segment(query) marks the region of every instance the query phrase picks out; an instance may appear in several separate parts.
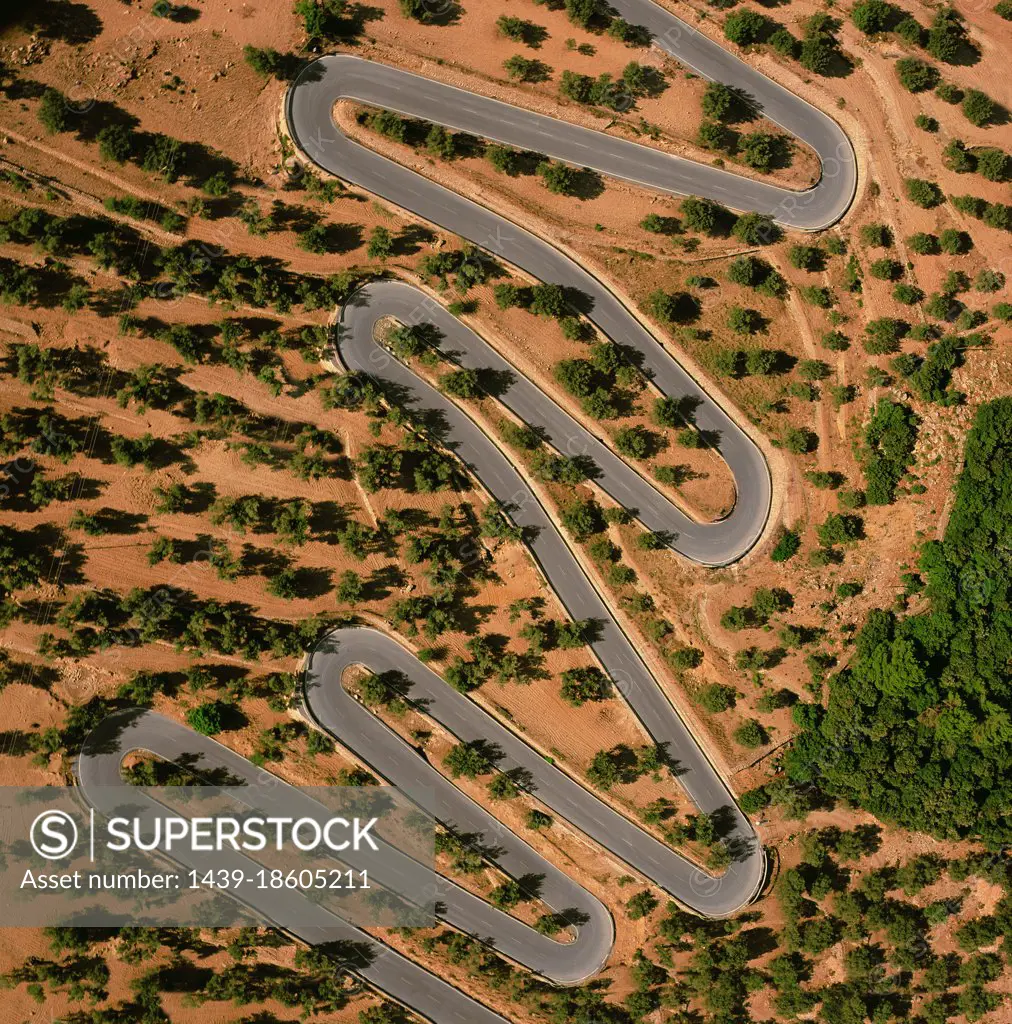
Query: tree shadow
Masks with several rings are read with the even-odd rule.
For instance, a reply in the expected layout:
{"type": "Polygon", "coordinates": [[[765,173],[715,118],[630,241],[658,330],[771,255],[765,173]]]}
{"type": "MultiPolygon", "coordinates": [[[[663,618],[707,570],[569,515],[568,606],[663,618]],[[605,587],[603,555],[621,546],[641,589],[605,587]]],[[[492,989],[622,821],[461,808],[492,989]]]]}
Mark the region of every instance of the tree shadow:
{"type": "Polygon", "coordinates": [[[381,20],[386,16],[383,8],[361,3],[352,3],[345,7],[342,16],[331,26],[331,32],[337,37],[350,42],[356,41],[356,37],[362,34],[370,22],[381,20]]]}
{"type": "Polygon", "coordinates": [[[425,24],[443,27],[456,24],[464,13],[461,5],[452,0],[435,0],[430,9],[427,8],[423,20],[425,24]]]}
{"type": "Polygon", "coordinates": [[[296,570],[295,577],[295,591],[298,598],[308,599],[321,597],[330,592],[331,586],[331,570],[319,567],[303,567],[296,570]]]}
{"type": "Polygon", "coordinates": [[[93,514],[106,533],[126,535],[138,533],[147,522],[149,517],[145,514],[129,512],[109,507],[103,507],[93,514]]]}
{"type": "Polygon", "coordinates": [[[330,223],[325,226],[327,251],[332,254],[345,254],[361,247],[363,243],[361,225],[348,223],[330,223]]]}
{"type": "Polygon", "coordinates": [[[264,548],[244,542],[240,559],[243,572],[251,575],[255,574],[270,577],[287,568],[290,563],[288,557],[273,548],[264,548]]]}
{"type": "Polygon", "coordinates": [[[981,61],[981,51],[972,40],[964,36],[960,43],[956,52],[953,56],[945,61],[947,64],[966,67],[975,65],[981,61]]]}
{"type": "Polygon", "coordinates": [[[103,27],[102,21],[87,4],[63,0],[36,0],[20,10],[13,10],[0,17],[0,22],[5,21],[9,24],[20,24],[26,31],[34,31],[43,38],[63,41],[72,45],[86,44],[97,38],[103,27]]]}
{"type": "Polygon", "coordinates": [[[219,703],[219,707],[221,714],[221,719],[222,731],[228,732],[233,731],[237,731],[245,728],[251,723],[247,717],[236,704],[219,703]]]}
{"type": "Polygon", "coordinates": [[[752,960],[778,949],[779,945],[776,934],[772,928],[763,926],[743,930],[738,934],[745,945],[748,960],[752,960]]]}
{"type": "Polygon", "coordinates": [[[492,368],[482,368],[477,371],[480,388],[488,395],[497,399],[502,399],[508,392],[515,382],[515,376],[512,371],[492,368]]]}
{"type": "Polygon", "coordinates": [[[404,572],[398,566],[390,565],[375,569],[365,581],[363,600],[368,601],[376,601],[385,599],[396,589],[400,589],[406,584],[407,578],[404,572]]]}
{"type": "Polygon", "coordinates": [[[564,286],[563,290],[566,303],[575,311],[588,318],[592,313],[594,308],[594,300],[592,296],[575,287],[568,286],[564,286]]]}
{"type": "Polygon", "coordinates": [[[339,543],[339,531],[349,522],[350,514],[355,509],[347,504],[340,504],[331,500],[313,502],[309,519],[310,527],[315,539],[331,544],[339,543]]]}
{"type": "Polygon", "coordinates": [[[181,5],[173,3],[168,0],[157,0],[152,9],[152,13],[164,11],[166,13],[157,13],[157,16],[166,18],[177,24],[192,24],[200,18],[201,12],[198,8],[187,5],[181,5]]]}
{"type": "Polygon", "coordinates": [[[435,239],[434,233],[425,225],[411,224],[402,229],[395,238],[392,250],[392,254],[396,256],[410,256],[420,251],[421,247],[432,243],[435,239]]]}
{"type": "Polygon", "coordinates": [[[586,168],[575,169],[570,186],[567,190],[567,194],[582,201],[599,198],[605,191],[605,182],[603,176],[593,168],[585,167],[586,168]]]}

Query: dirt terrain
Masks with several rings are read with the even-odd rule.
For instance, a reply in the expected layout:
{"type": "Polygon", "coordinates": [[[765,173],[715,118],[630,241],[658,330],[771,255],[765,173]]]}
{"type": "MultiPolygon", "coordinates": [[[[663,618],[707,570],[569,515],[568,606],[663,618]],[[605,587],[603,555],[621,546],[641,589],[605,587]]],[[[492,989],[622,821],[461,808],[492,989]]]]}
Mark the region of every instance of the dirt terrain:
{"type": "MultiPolygon", "coordinates": [[[[1008,233],[958,212],[950,202],[926,211],[905,199],[904,177],[935,180],[944,192],[1009,202],[1009,185],[946,169],[941,152],[950,139],[1011,149],[1007,125],[977,128],[935,94],[901,89],[892,64],[909,49],[894,36],[865,38],[841,12],[840,41],[854,68],[839,78],[813,76],[764,48],[743,57],[840,120],[856,145],[862,173],[859,197],[844,222],[818,238],[792,236],[759,251],[727,236],[649,234],[638,225],[649,213],[678,217],[680,203],[616,181],[585,201],[549,193],[535,176],[507,178],[475,156],[444,163],[361,128],[350,105],[337,114],[361,141],[554,240],[609,283],[647,318],[651,292],[689,290],[701,300],[693,326],[653,325],[660,340],[745,418],[771,453],[780,498],[776,524],[798,532],[802,551],[785,564],[769,560],[777,533],[739,564],[717,572],[699,570],[673,553],[641,550],[635,524],[607,530],[636,579],[616,586],[585,549],[582,557],[640,644],[656,676],[739,793],[779,776],[778,753],[794,731],[790,707],[761,711],[761,697],[784,689],[802,700],[821,699],[824,681],[808,660],[815,652],[844,665],[867,610],[900,600],[920,542],[941,534],[967,427],[980,400],[1008,389],[1010,327],[988,321],[989,345],[967,349],[952,382],[966,400],[947,406],[923,401],[902,378],[868,382],[869,367],[889,371],[889,358],[869,355],[861,344],[865,326],[881,316],[931,323],[920,305],[904,306],[867,268],[887,255],[929,296],[951,271],[1000,270],[1009,278],[1008,233]],[[861,509],[866,540],[844,546],[837,564],[810,564],[818,524],[839,508],[838,491],[863,486],[859,459],[864,423],[883,396],[913,403],[920,420],[915,459],[895,504],[861,509]],[[796,372],[729,376],[721,371],[721,348],[775,348],[789,362],[823,360],[827,375],[799,398],[796,372]],[[793,605],[759,628],[730,631],[720,618],[764,586],[788,588],[793,605]],[[726,278],[733,259],[760,254],[790,285],[787,299],[766,296],[726,278]],[[915,232],[941,233],[948,227],[971,233],[974,247],[962,255],[918,256],[905,242],[915,232]],[[818,639],[780,653],[774,668],[738,668],[743,651],[779,649],[782,625],[807,627],[818,639]],[[832,238],[847,244],[813,273],[792,266],[791,245],[827,245],[832,238]],[[764,326],[743,341],[726,324],[736,305],[756,309],[764,326]],[[715,682],[736,691],[733,707],[711,712],[700,699],[715,682]],[[886,224],[895,242],[888,250],[865,242],[862,227],[886,224]],[[672,667],[670,653],[687,645],[702,652],[697,668],[672,667]],[[764,743],[746,747],[734,734],[752,719],[762,724],[764,743]],[[785,445],[791,431],[810,430],[818,442],[799,455],[785,445]],[[830,288],[828,310],[802,299],[800,287],[830,288]],[[860,292],[848,290],[847,263],[854,254],[863,269],[860,292]],[[842,473],[843,485],[820,490],[806,473],[842,473]],[[821,338],[837,329],[851,341],[844,351],[827,351],[821,338]],[[937,134],[914,127],[918,113],[939,121],[937,134]],[[860,593],[840,599],[837,586],[860,582],[860,593]],[[653,609],[633,611],[636,594],[651,596],[653,609]]],[[[65,464],[48,455],[36,458],[49,477],[76,472],[90,484],[79,498],[32,509],[5,502],[1,520],[24,531],[42,525],[65,531],[77,552],[51,582],[23,598],[33,613],[12,620],[0,635],[3,652],[21,668],[1,691],[0,783],[60,784],[67,772],[60,754],[40,759],[17,738],[61,725],[68,707],[113,694],[139,671],[181,673],[201,663],[227,679],[296,671],[293,658],[193,657],[164,644],[44,658],[38,650],[43,633],[66,634],[54,621],[60,603],[87,591],[173,584],[209,600],[240,600],[271,621],[358,614],[386,622],[395,600],[432,589],[421,568],[377,549],[358,560],[334,535],[348,518],[374,527],[390,509],[417,509],[436,522],[447,504],[483,511],[481,487],[427,494],[364,490],[345,466],[371,444],[398,442],[401,428],[358,412],[324,408],[313,386],[330,373],[317,359],[286,350],[279,355],[280,391],[217,360],[191,366],[166,342],[119,332],[113,315],[41,305],[0,308],[0,342],[81,354],[121,374],[159,363],[189,390],[231,396],[277,427],[271,444],[287,456],[305,423],[334,432],[342,448],[332,473],[304,481],[283,466],[249,465],[228,439],[203,440],[173,464],[148,471],[79,453],[65,464]],[[208,518],[211,501],[254,494],[268,502],[311,502],[311,539],[288,547],[268,525],[243,535],[208,518]],[[147,552],[160,535],[209,550],[223,544],[243,563],[237,578],[222,578],[210,562],[149,564],[147,552]],[[155,490],[179,483],[206,496],[202,511],[158,512],[155,490]],[[269,564],[279,550],[305,584],[292,600],[268,592],[269,564]],[[376,596],[359,605],[337,602],[334,589],[349,570],[374,584],[376,596]],[[92,537],[70,526],[74,512],[116,511],[117,530],[92,537]]],[[[61,89],[71,102],[71,128],[55,137],[42,130],[32,90],[0,99],[0,172],[0,221],[32,206],[60,216],[99,215],[132,227],[152,246],[199,240],[208,251],[281,259],[295,275],[330,275],[355,268],[420,281],[421,258],[461,244],[354,189],[324,201],[298,189],[299,176],[276,128],[284,82],[261,78],[242,59],[246,43],[299,53],[305,39],[298,19],[274,4],[205,0],[190,23],[152,17],[146,5],[87,0],[101,26],[85,44],[11,28],[0,38],[0,58],[18,78],[61,89]],[[103,161],[83,125],[96,104],[116,104],[143,127],[219,151],[239,169],[229,200],[175,232],[104,209],[105,199],[129,197],[184,213],[200,193],[192,181],[165,182],[135,165],[103,161]],[[233,214],[248,200],[265,211],[274,199],[296,209],[290,224],[257,238],[233,214]],[[343,241],[325,255],[299,248],[296,227],[328,224],[343,241]],[[387,260],[369,259],[365,242],[381,226],[402,242],[387,260]]],[[[507,10],[545,27],[548,36],[535,49],[511,42],[496,32],[497,6],[471,4],[455,25],[422,25],[404,20],[392,0],[381,0],[353,52],[694,158],[713,159],[696,145],[703,84],[657,54],[572,25],[563,10],[512,0],[507,10]],[[557,97],[561,70],[618,74],[631,59],[663,72],[663,92],[607,117],[557,97]],[[511,85],[501,63],[518,51],[553,68],[551,82],[511,85]]],[[[645,742],[621,695],[573,708],[557,692],[560,674],[591,659],[579,649],[546,651],[542,677],[525,684],[488,682],[474,695],[494,714],[580,778],[598,750],[645,742]]],[[[606,974],[616,1001],[634,990],[630,969],[637,948],[651,948],[662,911],[630,921],[627,872],[562,824],[557,835],[531,840],[614,909],[619,935],[606,974]]],[[[557,327],[517,309],[498,311],[490,283],[468,290],[465,321],[577,416],[587,417],[551,376],[554,362],[580,355],[583,343],[566,341],[557,327]]],[[[519,543],[488,544],[493,579],[475,579],[467,603],[481,610],[481,631],[503,637],[512,652],[527,650],[507,609],[517,599],[538,595],[547,619],[566,617],[519,543]]],[[[179,441],[191,425],[170,409],[121,407],[107,383],[87,396],[57,386],[53,408],[126,437],[179,441]]],[[[982,57],[972,66],[944,66],[945,78],[1012,106],[1009,72],[1001,47],[1009,28],[987,5],[962,10],[982,57]]],[[[690,513],[705,520],[726,513],[734,498],[729,473],[712,450],[670,447],[656,461],[683,464],[687,477],[671,494],[690,513]]],[[[330,309],[284,313],[210,307],[202,298],[140,300],[132,314],[200,328],[233,316],[266,316],[282,330],[327,323],[330,309]]],[[[867,815],[840,809],[797,822],[768,811],[758,829],[779,857],[779,873],[799,864],[799,839],[808,829],[871,823],[867,815]]],[[[269,770],[294,783],[331,783],[357,763],[345,752],[309,754],[304,736],[291,740],[269,770]]],[[[921,905],[964,892],[961,912],[932,935],[935,950],[948,951],[959,922],[994,909],[997,887],[942,879],[915,897],[921,905]]],[[[265,731],[292,720],[260,696],[246,696],[222,741],[250,757],[265,731]]],[[[694,811],[668,776],[615,786],[607,799],[635,817],[661,796],[672,800],[679,822],[694,811]]],[[[969,850],[888,829],[859,873],[928,852],[955,858],[969,850]]],[[[49,993],[41,1010],[23,986],[5,994],[5,1020],[56,1019],[78,1004],[49,993]]],[[[507,1001],[424,946],[423,935],[388,939],[496,1005],[507,1001]]],[[[254,1019],[223,1004],[194,1009],[170,993],[163,1005],[174,1021],[254,1019]]],[[[0,380],[0,411],[44,407],[13,366],[0,380]]],[[[47,953],[41,935],[0,934],[4,968],[47,953]]],[[[811,154],[801,147],[771,179],[801,188],[817,173],[811,154]]],[[[719,40],[724,13],[694,0],[671,8],[719,40]]],[[[91,289],[118,289],[119,277],[76,255],[64,260],[91,289]]],[[[154,708],[182,721],[199,698],[184,687],[155,697],[154,708]]],[[[596,488],[536,485],[557,510],[578,494],[610,504],[596,488]]],[[[436,668],[466,656],[466,632],[439,636],[436,668]]],[[[111,958],[110,1001],[127,998],[134,969],[111,958]]],[[[2,255],[39,268],[54,258],[30,246],[4,242],[2,255]]],[[[772,13],[793,29],[822,6],[796,0],[772,13]]],[[[814,981],[823,986],[845,977],[835,950],[818,961],[814,981]]],[[[1005,283],[995,294],[963,293],[967,307],[984,310],[1011,298],[1005,283]]],[[[649,385],[622,426],[649,425],[649,385]]],[[[353,1021],[375,998],[367,994],[327,1019],[353,1021]]],[[[765,927],[784,924],[774,897],[757,905],[765,927]]],[[[756,992],[749,1005],[756,1020],[775,1013],[768,994],[756,992]]],[[[473,413],[492,428],[502,411],[487,399],[473,413]]],[[[290,965],[293,951],[258,949],[257,958],[290,965]]],[[[437,765],[453,739],[442,734],[427,753],[437,765]]],[[[494,811],[517,828],[526,803],[494,811]]],[[[927,24],[933,9],[903,0],[901,6],[927,24]]],[[[270,1002],[258,1008],[290,1021],[299,1014],[270,1002]]],[[[900,350],[924,355],[925,342],[905,339],[900,350]]],[[[614,425],[587,423],[610,438],[614,425]]]]}

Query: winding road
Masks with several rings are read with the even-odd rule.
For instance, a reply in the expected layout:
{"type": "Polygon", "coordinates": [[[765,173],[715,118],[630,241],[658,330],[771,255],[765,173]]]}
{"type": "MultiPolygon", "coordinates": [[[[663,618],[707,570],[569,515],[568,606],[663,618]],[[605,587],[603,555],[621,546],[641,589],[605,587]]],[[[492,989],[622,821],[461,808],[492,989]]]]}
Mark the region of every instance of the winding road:
{"type": "MultiPolygon", "coordinates": [[[[548,939],[445,879],[440,884],[441,918],[468,933],[489,937],[499,952],[563,985],[590,977],[604,965],[614,938],[614,925],[604,905],[456,788],[343,688],[341,674],[351,665],[402,673],[410,682],[409,699],[425,701],[426,712],[462,741],[481,739],[496,743],[504,754],[498,768],[525,770],[537,799],[684,904],[709,917],[730,915],[756,896],[765,878],[765,856],[751,825],[586,574],[574,552],[514,465],[469,416],[379,345],[374,327],[381,317],[436,324],[444,352],[462,366],[496,369],[510,381],[500,400],[565,454],[587,454],[600,470],[599,484],[648,528],[668,534],[673,548],[699,564],[716,567],[742,558],[761,536],[769,514],[772,485],[766,461],[753,442],[608,288],[548,242],[345,137],[334,125],[332,107],[341,98],[398,111],[674,194],[706,195],[734,209],[767,212],[786,227],[824,229],[844,215],[856,191],[856,162],[849,141],[835,121],[771,81],[649,0],[611,0],[621,17],[650,29],[655,43],[701,75],[744,89],[766,116],[814,148],[822,164],[820,182],[799,193],[698,164],[469,93],[413,74],[343,54],[320,58],[303,70],[285,97],[288,128],[299,149],[323,169],[462,236],[537,279],[580,290],[593,303],[588,316],[607,338],[638,351],[654,384],[666,395],[695,399],[697,426],[714,434],[737,485],[734,511],[717,523],[701,524],[689,518],[473,332],[420,290],[399,281],[372,282],[357,291],[343,308],[336,341],[343,365],[399,386],[412,406],[441,413],[447,443],[530,537],[529,548],[549,583],[573,619],[591,619],[599,628],[592,650],[654,741],[664,747],[688,795],[703,812],[727,809],[732,866],[719,879],[708,875],[614,810],[443,681],[393,638],[373,628],[347,627],[330,634],[307,660],[303,705],[316,722],[436,819],[497,848],[496,863],[512,876],[542,875],[540,895],[555,911],[576,910],[583,922],[567,944],[548,939]]],[[[505,1019],[411,961],[318,908],[295,901],[262,909],[272,920],[308,941],[335,927],[372,946],[376,958],[356,969],[369,981],[434,1022],[502,1023],[505,1019]]],[[[251,784],[264,785],[266,773],[221,745],[150,712],[135,712],[101,725],[82,753],[78,769],[82,786],[116,785],[123,755],[142,748],[168,759],[197,752],[201,766],[222,767],[251,784]]],[[[269,776],[279,800],[298,801],[298,793],[269,776]]]]}

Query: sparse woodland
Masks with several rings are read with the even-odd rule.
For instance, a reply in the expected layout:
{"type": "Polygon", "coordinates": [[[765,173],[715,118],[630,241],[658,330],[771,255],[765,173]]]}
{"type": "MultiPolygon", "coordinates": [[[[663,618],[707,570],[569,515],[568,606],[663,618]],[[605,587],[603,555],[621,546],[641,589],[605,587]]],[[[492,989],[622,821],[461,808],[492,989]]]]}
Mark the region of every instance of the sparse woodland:
{"type": "MultiPolygon", "coordinates": [[[[580,294],[519,274],[486,252],[302,166],[274,122],[284,87],[314,52],[338,49],[424,67],[427,73],[742,173],[803,188],[819,173],[810,156],[728,83],[706,83],[649,47],[649,34],[596,0],[512,0],[508,6],[306,0],[226,26],[220,5],[46,0],[0,16],[0,450],[1,783],[62,784],[85,736],[112,708],[154,706],[292,782],[369,786],[383,783],[291,711],[303,655],[334,625],[363,622],[393,631],[460,692],[471,695],[624,814],[717,873],[729,864],[723,817],[698,813],[677,784],[677,761],[652,743],[590,651],[596,623],[571,621],[532,564],[523,534],[447,446],[441,422],[375,377],[334,370],[332,313],[365,281],[389,276],[421,284],[686,511],[712,520],[733,506],[735,485],[690,402],[661,395],[621,340],[600,335],[580,294]],[[242,102],[249,141],[207,114],[242,102]]],[[[851,214],[831,230],[807,237],[700,197],[665,198],[547,158],[370,107],[337,112],[355,139],[564,242],[643,314],[662,342],[745,419],[771,459],[779,500],[767,538],[739,567],[711,571],[685,562],[598,487],[592,459],[553,448],[500,403],[509,380],[457,366],[432,323],[388,324],[383,344],[477,420],[537,489],[778,857],[761,901],[727,922],[696,919],[633,876],[602,868],[497,760],[495,746],[444,736],[411,698],[411,680],[367,673],[345,684],[422,755],[606,901],[620,940],[601,978],[560,990],[516,968],[474,937],[443,928],[390,932],[383,939],[520,1022],[717,1024],[813,1019],[825,1024],[1006,1020],[1012,926],[1009,556],[1012,425],[1008,268],[1011,163],[1001,51],[1010,5],[977,9],[865,0],[843,7],[694,0],[678,13],[850,125],[895,134],[861,146],[862,187],[851,214]]],[[[399,1024],[414,1019],[345,971],[366,950],[303,947],[269,930],[122,929],[107,934],[65,927],[0,945],[11,1020],[46,1011],[67,1024],[208,1019],[263,1024],[319,1015],[360,1024],[399,1024]]],[[[449,830],[436,836],[439,870],[550,936],[578,923],[496,868],[492,852],[449,830]]],[[[123,767],[128,783],[192,783],[190,768],[142,757],[123,767]]]]}

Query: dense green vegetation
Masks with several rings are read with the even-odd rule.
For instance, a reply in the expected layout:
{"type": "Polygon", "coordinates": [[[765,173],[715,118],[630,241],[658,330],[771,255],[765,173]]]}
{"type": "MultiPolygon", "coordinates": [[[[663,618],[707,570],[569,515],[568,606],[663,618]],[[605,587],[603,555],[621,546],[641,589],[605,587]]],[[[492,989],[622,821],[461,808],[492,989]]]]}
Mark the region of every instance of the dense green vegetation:
{"type": "Polygon", "coordinates": [[[1007,769],[1012,761],[1012,734],[1008,726],[1012,687],[1009,661],[1012,650],[1012,613],[1008,610],[1012,583],[1012,399],[999,399],[980,408],[966,445],[965,464],[957,486],[955,501],[943,540],[926,542],[919,557],[929,609],[904,617],[890,610],[873,610],[857,638],[854,659],[831,681],[828,709],[806,704],[796,709],[796,720],[803,728],[786,760],[790,776],[796,785],[810,785],[861,806],[884,819],[940,836],[978,836],[990,843],[1007,843],[1012,837],[1012,782],[1007,769]]]}

